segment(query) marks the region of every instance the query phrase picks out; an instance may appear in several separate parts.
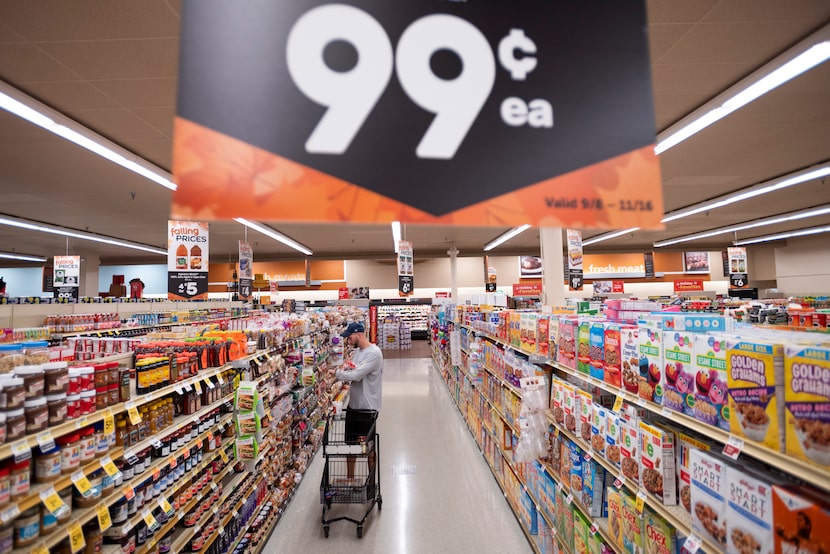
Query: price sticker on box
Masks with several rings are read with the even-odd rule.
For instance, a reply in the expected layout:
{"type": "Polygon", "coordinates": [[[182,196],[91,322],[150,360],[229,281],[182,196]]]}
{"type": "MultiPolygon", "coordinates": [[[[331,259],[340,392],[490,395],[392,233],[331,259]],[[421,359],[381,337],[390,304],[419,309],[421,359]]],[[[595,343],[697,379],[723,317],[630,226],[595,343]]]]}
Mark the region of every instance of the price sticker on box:
{"type": "Polygon", "coordinates": [[[0,520],[3,524],[7,524],[17,518],[21,512],[20,511],[18,506],[16,503],[11,506],[0,512],[0,520]]]}
{"type": "Polygon", "coordinates": [[[640,489],[636,496],[636,509],[638,513],[643,513],[644,505],[647,497],[644,490],[640,489]]]}
{"type": "Polygon", "coordinates": [[[55,442],[49,430],[47,430],[37,434],[36,437],[37,442],[42,452],[49,452],[55,448],[55,442]]]}
{"type": "Polygon", "coordinates": [[[728,441],[723,450],[723,454],[733,459],[733,460],[737,460],[741,453],[744,446],[744,441],[734,436],[730,436],[728,441]]]}
{"type": "Polygon", "coordinates": [[[16,442],[12,444],[11,448],[11,452],[13,453],[16,464],[29,459],[30,459],[32,454],[27,440],[23,439],[16,442]]]}
{"type": "Polygon", "coordinates": [[[613,407],[613,411],[618,413],[621,409],[623,405],[624,399],[622,395],[616,397],[613,407]]]}
{"type": "Polygon", "coordinates": [[[96,510],[99,527],[101,531],[105,531],[111,527],[112,523],[110,514],[109,509],[107,505],[102,503],[96,506],[96,510]]]}
{"type": "Polygon", "coordinates": [[[128,485],[123,488],[123,494],[127,501],[131,501],[135,496],[135,492],[133,487],[128,485]]]}
{"type": "Polygon", "coordinates": [[[138,425],[142,420],[141,416],[133,401],[128,401],[125,405],[127,409],[129,418],[132,425],[138,425]]]}
{"type": "Polygon", "coordinates": [[[85,540],[81,526],[79,522],[75,521],[67,527],[70,543],[71,552],[74,554],[83,550],[86,545],[85,540]]]}
{"type": "Polygon", "coordinates": [[[85,498],[91,493],[92,485],[83,471],[77,471],[71,475],[71,479],[80,494],[85,498]]]}
{"type": "Polygon", "coordinates": [[[45,490],[40,491],[39,496],[44,505],[48,511],[57,517],[59,517],[69,510],[68,506],[64,502],[52,486],[48,486],[45,490]]]}
{"type": "Polygon", "coordinates": [[[687,551],[688,554],[694,554],[700,549],[702,542],[700,538],[693,534],[690,534],[683,545],[683,549],[687,551]]]}

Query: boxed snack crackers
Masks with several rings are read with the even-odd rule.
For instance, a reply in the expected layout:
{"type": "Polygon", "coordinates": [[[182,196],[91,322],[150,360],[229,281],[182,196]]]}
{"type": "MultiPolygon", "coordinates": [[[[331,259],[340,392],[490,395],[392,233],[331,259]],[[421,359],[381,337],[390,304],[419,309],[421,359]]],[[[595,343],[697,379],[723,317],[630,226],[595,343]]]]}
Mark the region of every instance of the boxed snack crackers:
{"type": "Polygon", "coordinates": [[[748,552],[759,554],[772,554],[774,549],[772,486],[770,482],[751,473],[732,466],[727,466],[726,504],[727,554],[744,554],[748,552]]]}
{"type": "Polygon", "coordinates": [[[570,318],[559,319],[559,339],[557,351],[557,361],[564,366],[573,369],[577,369],[576,352],[577,324],[577,320],[570,318]]]}
{"type": "Polygon", "coordinates": [[[582,318],[579,322],[577,333],[577,368],[579,372],[586,374],[590,374],[590,353],[591,321],[582,318]]]}
{"type": "Polygon", "coordinates": [[[620,463],[623,475],[627,478],[636,483],[640,482],[638,447],[639,447],[639,435],[637,423],[634,420],[628,421],[621,417],[619,420],[620,438],[620,463]]]}
{"type": "Polygon", "coordinates": [[[605,457],[607,424],[607,416],[608,410],[597,403],[593,403],[592,408],[591,435],[590,442],[592,451],[599,456],[605,457]]]}
{"type": "Polygon", "coordinates": [[[727,490],[726,464],[719,458],[698,450],[692,450],[690,461],[691,481],[692,531],[724,551],[725,547],[727,530],[725,514],[726,510],[725,497],[727,490]]]}
{"type": "Polygon", "coordinates": [[[663,404],[674,410],[693,417],[694,378],[692,361],[694,352],[694,343],[691,334],[680,331],[662,331],[661,341],[663,349],[664,371],[664,389],[663,404]],[[692,404],[687,404],[687,396],[692,404]]]}
{"type": "Polygon", "coordinates": [[[578,428],[577,430],[580,436],[586,443],[590,443],[591,437],[591,426],[593,417],[592,396],[590,392],[580,389],[575,389],[575,398],[577,406],[578,422],[577,424],[578,428]]]}
{"type": "Polygon", "coordinates": [[[726,358],[727,352],[725,337],[721,334],[695,334],[694,339],[694,396],[687,399],[687,405],[691,404],[693,417],[709,425],[715,426],[726,431],[730,431],[730,421],[728,405],[726,358]]]}
{"type": "Polygon", "coordinates": [[[606,473],[603,467],[593,459],[591,459],[583,462],[583,487],[581,497],[581,501],[587,512],[586,515],[593,517],[607,517],[607,509],[606,500],[604,495],[606,478],[606,473]]]}
{"type": "Polygon", "coordinates": [[[620,437],[620,419],[618,413],[608,410],[606,414],[605,452],[605,459],[618,468],[620,468],[621,462],[620,437]]]}
{"type": "Polygon", "coordinates": [[[785,359],[786,453],[800,459],[807,460],[824,467],[830,467],[830,347],[814,347],[794,345],[786,345],[785,350],[785,359]]]}
{"type": "Polygon", "coordinates": [[[595,322],[591,324],[589,344],[589,355],[590,375],[601,381],[604,380],[604,347],[605,323],[601,322],[595,322]]]}
{"type": "Polygon", "coordinates": [[[773,520],[775,524],[774,535],[774,554],[817,554],[830,552],[830,506],[826,495],[810,490],[793,486],[777,486],[773,486],[773,520]]]}
{"type": "Polygon", "coordinates": [[[622,549],[623,547],[622,531],[623,523],[623,496],[628,493],[609,485],[606,489],[608,512],[608,533],[615,545],[622,549]]]}
{"type": "Polygon", "coordinates": [[[657,424],[652,424],[640,421],[639,425],[641,482],[647,491],[655,495],[665,505],[672,506],[677,504],[677,490],[675,464],[675,436],[673,432],[657,424]]]}
{"type": "Polygon", "coordinates": [[[730,339],[727,343],[727,382],[729,397],[730,419],[730,432],[739,437],[762,443],[767,447],[780,452],[784,452],[784,367],[783,346],[772,343],[748,340],[730,339]]]}
{"type": "Polygon", "coordinates": [[[620,326],[611,324],[605,328],[604,345],[603,378],[604,381],[616,387],[621,387],[621,370],[623,359],[620,326]]]}
{"type": "Polygon", "coordinates": [[[691,513],[691,454],[693,450],[699,450],[703,452],[709,451],[711,447],[710,444],[703,442],[692,436],[682,432],[677,433],[676,449],[677,453],[676,459],[678,482],[678,494],[680,502],[687,512],[691,513]]]}
{"type": "Polygon", "coordinates": [[[663,363],[661,343],[662,334],[656,322],[648,321],[642,321],[634,338],[637,343],[637,364],[632,363],[632,373],[636,372],[637,388],[636,392],[642,398],[662,404],[664,386],[662,381],[663,371],[663,363]]]}
{"type": "Polygon", "coordinates": [[[636,498],[632,496],[626,495],[623,498],[623,549],[628,554],[643,554],[644,541],[643,538],[643,527],[644,521],[643,514],[638,511],[636,505],[636,498]]]}
{"type": "Polygon", "coordinates": [[[585,516],[578,510],[574,510],[573,517],[574,515],[574,554],[588,554],[588,542],[590,534],[589,530],[590,524],[585,516]]]}
{"type": "Polygon", "coordinates": [[[679,554],[679,548],[675,528],[671,525],[661,516],[646,506],[643,513],[644,521],[644,550],[645,554],[679,554]]]}

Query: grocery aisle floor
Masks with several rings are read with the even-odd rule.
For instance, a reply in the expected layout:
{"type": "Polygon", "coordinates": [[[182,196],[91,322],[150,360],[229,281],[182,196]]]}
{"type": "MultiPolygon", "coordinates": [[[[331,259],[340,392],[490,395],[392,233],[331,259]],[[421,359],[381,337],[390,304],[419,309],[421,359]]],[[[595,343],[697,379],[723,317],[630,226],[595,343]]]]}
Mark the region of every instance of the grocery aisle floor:
{"type": "MultiPolygon", "coordinates": [[[[329,539],[325,539],[320,521],[319,487],[324,463],[322,451],[317,454],[294,498],[263,552],[344,553],[362,552],[385,553],[478,553],[507,552],[518,554],[533,552],[527,540],[432,363],[425,341],[413,341],[413,354],[424,354],[423,358],[405,358],[406,353],[385,354],[383,408],[378,429],[381,439],[380,462],[383,509],[379,512],[376,507],[367,520],[362,539],[357,539],[355,525],[345,520],[331,524],[329,539]]],[[[334,505],[332,514],[363,514],[357,505],[334,505]]]]}

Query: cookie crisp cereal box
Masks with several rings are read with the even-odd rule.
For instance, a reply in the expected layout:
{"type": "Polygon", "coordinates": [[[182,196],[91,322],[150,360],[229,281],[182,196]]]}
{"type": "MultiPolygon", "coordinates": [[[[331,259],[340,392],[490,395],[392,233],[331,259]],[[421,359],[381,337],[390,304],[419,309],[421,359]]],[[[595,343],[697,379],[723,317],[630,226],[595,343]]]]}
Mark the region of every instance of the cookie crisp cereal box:
{"type": "Polygon", "coordinates": [[[693,395],[687,395],[687,408],[691,408],[691,415],[697,419],[709,425],[715,426],[726,431],[730,431],[730,421],[728,404],[726,359],[727,355],[726,340],[721,334],[695,334],[694,339],[694,372],[693,395]]]}
{"type": "Polygon", "coordinates": [[[809,461],[824,467],[830,467],[830,347],[815,347],[786,345],[785,353],[786,453],[801,459],[809,461]]]}

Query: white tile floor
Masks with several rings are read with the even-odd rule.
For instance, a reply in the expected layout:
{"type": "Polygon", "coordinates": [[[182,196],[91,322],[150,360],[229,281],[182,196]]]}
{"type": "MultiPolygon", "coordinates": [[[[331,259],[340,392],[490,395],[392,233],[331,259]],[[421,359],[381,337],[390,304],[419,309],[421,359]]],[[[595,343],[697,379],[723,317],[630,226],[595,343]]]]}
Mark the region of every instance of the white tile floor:
{"type": "MultiPolygon", "coordinates": [[[[373,511],[368,517],[362,539],[357,539],[355,525],[347,521],[331,523],[329,539],[325,538],[320,521],[319,487],[324,463],[322,452],[318,453],[294,499],[273,532],[264,552],[343,553],[364,552],[385,553],[501,553],[520,554],[533,552],[527,540],[448,393],[430,358],[403,358],[387,356],[384,368],[383,410],[377,427],[381,438],[380,462],[383,509],[373,511]]],[[[358,520],[363,514],[357,505],[334,505],[334,515],[356,514],[358,520]]]]}

